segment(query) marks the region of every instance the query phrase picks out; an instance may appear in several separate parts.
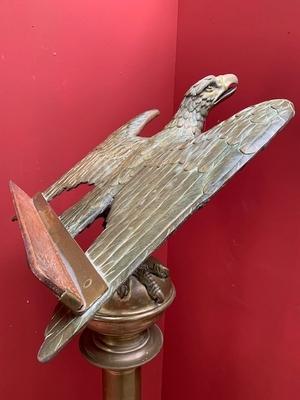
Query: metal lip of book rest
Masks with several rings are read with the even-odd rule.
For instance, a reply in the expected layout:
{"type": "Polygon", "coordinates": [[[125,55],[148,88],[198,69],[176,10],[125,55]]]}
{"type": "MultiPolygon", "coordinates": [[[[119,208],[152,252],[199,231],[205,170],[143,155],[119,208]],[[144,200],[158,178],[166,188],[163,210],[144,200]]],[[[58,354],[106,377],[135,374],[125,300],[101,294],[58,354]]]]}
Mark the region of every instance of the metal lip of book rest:
{"type": "MultiPolygon", "coordinates": [[[[280,131],[294,115],[294,107],[290,101],[282,99],[270,100],[247,108],[203,133],[204,122],[210,109],[234,93],[238,83],[237,76],[230,74],[217,76],[208,76],[194,84],[186,93],[178,110],[169,123],[157,134],[149,138],[138,137],[146,124],[159,114],[157,110],[147,111],[137,116],[117,130],[47,189],[31,198],[12,182],[10,186],[30,266],[34,274],[56,294],[61,304],[56,311],[46,331],[45,339],[38,356],[40,361],[48,361],[61,350],[72,337],[87,325],[102,335],[115,336],[111,330],[117,329],[118,335],[125,334],[121,324],[110,324],[102,312],[108,303],[110,314],[114,308],[122,313],[122,303],[131,311],[128,320],[132,317],[133,304],[139,304],[140,293],[136,288],[136,281],[148,291],[151,313],[145,329],[154,323],[156,306],[161,313],[174,297],[175,293],[166,268],[149,255],[195,211],[203,206],[217,191],[280,131]],[[96,185],[90,192],[58,217],[48,203],[61,192],[77,187],[81,182],[96,185]],[[84,253],[73,238],[100,216],[105,218],[105,229],[84,253]],[[128,297],[134,292],[134,303],[128,303],[128,297]],[[131,285],[136,289],[130,294],[131,285]],[[116,300],[116,291],[121,300],[116,300]],[[168,291],[164,282],[168,282],[168,291]]],[[[85,354],[89,358],[87,348],[82,344],[85,354]]],[[[135,335],[131,332],[129,336],[133,340],[135,335]]],[[[121,321],[115,314],[115,321],[121,321]]]]}

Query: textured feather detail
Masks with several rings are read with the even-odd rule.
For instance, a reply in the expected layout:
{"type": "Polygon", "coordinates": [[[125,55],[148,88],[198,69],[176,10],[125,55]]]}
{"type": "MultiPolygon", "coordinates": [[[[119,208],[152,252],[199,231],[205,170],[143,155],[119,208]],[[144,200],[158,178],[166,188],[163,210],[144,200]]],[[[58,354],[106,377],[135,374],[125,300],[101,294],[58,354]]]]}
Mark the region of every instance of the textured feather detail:
{"type": "MultiPolygon", "coordinates": [[[[182,143],[165,140],[152,149],[151,158],[149,154],[137,163],[127,164],[131,173],[122,172],[126,185],[121,184],[114,195],[114,199],[104,232],[100,235],[85,253],[99,273],[105,277],[111,292],[117,289],[135,270],[192,212],[201,207],[240,169],[261,149],[269,142],[272,138],[289,120],[294,114],[293,104],[286,100],[271,100],[246,109],[242,111],[203,134],[182,143]]],[[[47,335],[40,354],[41,361],[49,359],[77,332],[84,326],[97,310],[103,298],[101,298],[84,315],[74,316],[66,322],[61,323],[47,335]]],[[[113,183],[117,186],[118,176],[113,183]]]]}
{"type": "Polygon", "coordinates": [[[74,315],[65,305],[60,305],[56,308],[53,316],[45,332],[45,340],[38,353],[38,360],[41,362],[47,362],[58,352],[70,341],[75,334],[79,333],[98,310],[109,298],[112,294],[112,291],[107,291],[104,296],[95,301],[95,303],[86,311],[78,317],[74,317],[74,315]]]}
{"type": "Polygon", "coordinates": [[[160,243],[161,238],[166,239],[167,234],[172,231],[195,209],[201,207],[208,199],[214,193],[261,148],[265,146],[278,130],[283,127],[294,112],[290,101],[272,100],[253,107],[222,123],[221,131],[226,131],[227,135],[220,135],[219,126],[213,128],[204,135],[200,136],[198,142],[190,141],[184,145],[182,150],[178,152],[175,145],[172,152],[174,157],[160,167],[157,166],[157,160],[161,160],[162,155],[166,154],[166,149],[174,146],[172,143],[156,151],[151,161],[147,160],[147,166],[138,172],[121,190],[116,196],[108,218],[106,230],[99,236],[86,253],[97,269],[106,275],[110,282],[122,275],[123,268],[128,276],[138,264],[160,243]],[[265,116],[265,122],[252,122],[263,112],[265,116]],[[239,137],[239,141],[233,140],[230,134],[233,129],[239,137]],[[288,120],[280,117],[284,109],[288,120]],[[162,233],[158,230],[158,225],[165,226],[162,233]],[[241,126],[242,136],[236,125],[241,126]],[[181,159],[183,154],[186,154],[185,160],[181,159]],[[174,221],[170,216],[174,214],[174,221]],[[194,157],[189,157],[192,152],[194,157]],[[130,252],[133,247],[134,251],[130,252]]]}
{"type": "Polygon", "coordinates": [[[43,192],[45,198],[49,201],[60,193],[65,190],[69,190],[77,186],[81,183],[86,183],[98,185],[103,185],[106,181],[120,165],[123,161],[127,159],[145,142],[145,138],[136,137],[146,125],[150,121],[159,114],[159,110],[150,110],[139,115],[134,118],[110,135],[103,143],[99,145],[67,172],[51,186],[43,192]]]}

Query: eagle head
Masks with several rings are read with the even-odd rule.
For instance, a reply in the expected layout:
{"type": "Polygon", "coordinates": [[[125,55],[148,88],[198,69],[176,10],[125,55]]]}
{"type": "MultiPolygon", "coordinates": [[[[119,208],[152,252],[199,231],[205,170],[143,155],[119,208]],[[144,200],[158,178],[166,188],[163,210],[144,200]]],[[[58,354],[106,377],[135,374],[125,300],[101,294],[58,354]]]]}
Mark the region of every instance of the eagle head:
{"type": "Polygon", "coordinates": [[[194,136],[194,135],[203,131],[205,120],[210,109],[220,102],[234,93],[238,84],[238,78],[233,74],[226,74],[222,75],[216,76],[211,75],[204,78],[195,83],[186,93],[182,102],[180,105],[178,110],[170,122],[166,127],[168,128],[177,127],[177,137],[184,139],[194,136]]]}
{"type": "Polygon", "coordinates": [[[214,106],[220,102],[234,93],[237,87],[238,83],[238,78],[233,74],[223,74],[225,75],[213,76],[213,75],[205,77],[193,85],[187,92],[185,97],[188,102],[194,103],[195,108],[199,110],[203,116],[206,116],[209,110],[214,106]]]}

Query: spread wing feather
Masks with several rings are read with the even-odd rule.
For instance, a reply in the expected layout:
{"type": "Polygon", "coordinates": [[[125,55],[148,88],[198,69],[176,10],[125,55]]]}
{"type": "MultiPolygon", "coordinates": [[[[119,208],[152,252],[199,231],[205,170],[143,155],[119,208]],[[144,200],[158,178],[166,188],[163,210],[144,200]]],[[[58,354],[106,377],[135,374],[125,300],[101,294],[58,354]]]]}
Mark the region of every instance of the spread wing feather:
{"type": "Polygon", "coordinates": [[[86,183],[98,185],[103,185],[106,180],[110,177],[123,161],[132,155],[146,139],[137,137],[146,124],[159,114],[159,110],[150,110],[138,115],[113,133],[102,143],[94,149],[85,157],[47,189],[43,193],[46,199],[49,201],[60,193],[65,190],[69,190],[77,186],[81,183],[86,183]]]}
{"type": "MultiPolygon", "coordinates": [[[[293,104],[285,100],[273,100],[247,108],[203,134],[184,144],[169,143],[156,150],[154,157],[145,161],[142,167],[116,195],[110,213],[105,231],[101,234],[87,251],[86,254],[97,270],[107,281],[111,291],[115,290],[141,263],[145,258],[171,234],[192,212],[201,207],[242,167],[283,127],[294,114],[293,104]]],[[[96,311],[94,305],[88,314],[70,318],[65,321],[65,317],[57,318],[61,321],[46,337],[39,356],[41,361],[48,359],[54,354],[82,328],[96,311]]]]}
{"type": "Polygon", "coordinates": [[[273,100],[248,108],[187,143],[175,146],[171,143],[157,151],[154,157],[146,162],[142,170],[133,177],[128,184],[124,186],[116,196],[108,219],[105,231],[99,236],[86,253],[95,267],[106,279],[110,284],[114,281],[117,286],[132,273],[137,266],[173,231],[196,209],[204,205],[214,193],[218,191],[230,177],[244,165],[284,126],[294,113],[291,103],[281,100],[273,100]]]}

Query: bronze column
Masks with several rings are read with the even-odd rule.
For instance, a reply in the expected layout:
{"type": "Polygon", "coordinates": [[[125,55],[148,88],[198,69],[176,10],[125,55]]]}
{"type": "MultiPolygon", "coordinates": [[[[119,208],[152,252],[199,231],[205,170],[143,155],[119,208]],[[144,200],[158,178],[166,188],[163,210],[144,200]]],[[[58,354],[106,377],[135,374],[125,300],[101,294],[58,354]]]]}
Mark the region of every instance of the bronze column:
{"type": "Polygon", "coordinates": [[[159,352],[163,343],[163,337],[159,328],[155,323],[165,310],[172,302],[175,296],[175,290],[170,278],[163,279],[155,277],[156,282],[159,286],[163,294],[163,300],[160,304],[151,299],[146,289],[135,277],[131,277],[129,291],[123,299],[116,293],[101,309],[82,334],[80,340],[80,348],[82,353],[89,362],[98,367],[102,367],[102,384],[103,400],[141,400],[141,366],[155,357],[159,352]]]}

